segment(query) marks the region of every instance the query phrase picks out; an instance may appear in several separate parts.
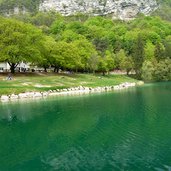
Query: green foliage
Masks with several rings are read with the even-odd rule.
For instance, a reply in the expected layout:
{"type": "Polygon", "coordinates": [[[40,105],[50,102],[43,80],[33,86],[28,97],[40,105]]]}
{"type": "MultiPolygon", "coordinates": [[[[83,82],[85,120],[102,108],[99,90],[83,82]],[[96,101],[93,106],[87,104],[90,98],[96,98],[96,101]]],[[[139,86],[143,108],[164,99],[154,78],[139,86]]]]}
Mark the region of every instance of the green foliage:
{"type": "Polygon", "coordinates": [[[166,60],[162,60],[155,65],[154,78],[156,81],[167,81],[171,80],[171,59],[164,59],[166,60]]]}
{"type": "Polygon", "coordinates": [[[114,60],[115,60],[115,65],[117,69],[121,69],[122,67],[121,68],[121,63],[126,57],[125,51],[122,49],[120,51],[116,53],[114,60]]]}
{"type": "Polygon", "coordinates": [[[58,19],[52,24],[51,29],[51,33],[55,34],[59,34],[63,31],[65,30],[66,25],[63,19],[58,19]]]}
{"type": "Polygon", "coordinates": [[[131,56],[127,57],[126,57],[121,60],[120,67],[122,70],[126,70],[128,76],[129,74],[129,73],[134,67],[134,65],[133,60],[131,56]]]}
{"type": "Polygon", "coordinates": [[[57,44],[55,48],[55,53],[54,58],[53,65],[55,65],[55,67],[61,67],[71,70],[76,70],[82,67],[81,59],[78,53],[76,52],[78,52],[78,48],[75,44],[69,43],[68,43],[61,41],[62,42],[57,42],[57,44]]]}
{"type": "Polygon", "coordinates": [[[73,42],[73,43],[78,49],[78,51],[77,52],[81,60],[82,65],[82,69],[86,70],[87,69],[89,68],[88,63],[89,59],[93,56],[96,56],[97,53],[92,43],[88,41],[89,40],[82,38],[84,39],[80,39],[73,42]]]}
{"type": "Polygon", "coordinates": [[[96,73],[94,72],[98,70],[99,58],[100,57],[96,54],[93,54],[93,56],[92,54],[88,60],[88,69],[91,73],[91,71],[94,73],[96,73]]]}
{"type": "Polygon", "coordinates": [[[104,76],[106,71],[107,72],[108,72],[114,68],[114,59],[112,58],[112,54],[108,51],[106,51],[104,56],[99,59],[99,63],[98,70],[102,72],[103,74],[104,76]]]}
{"type": "Polygon", "coordinates": [[[141,75],[141,68],[144,61],[144,42],[142,36],[139,34],[137,39],[134,45],[133,51],[133,55],[134,67],[136,73],[139,78],[141,75]]]}
{"type": "Polygon", "coordinates": [[[169,0],[158,0],[156,1],[160,4],[159,8],[152,14],[156,16],[156,15],[161,17],[162,19],[166,20],[171,21],[171,1],[169,0]]]}
{"type": "Polygon", "coordinates": [[[154,65],[150,60],[149,62],[148,60],[144,62],[142,68],[142,79],[145,81],[153,81],[154,79],[154,72],[155,70],[154,65]]]}
{"type": "Polygon", "coordinates": [[[39,59],[41,55],[40,54],[39,48],[38,48],[43,37],[42,32],[36,28],[28,24],[25,24],[21,22],[15,20],[7,19],[1,19],[0,26],[0,49],[1,47],[0,55],[1,61],[4,61],[8,62],[11,67],[11,71],[14,72],[15,67],[21,62],[23,61],[27,62],[31,62],[35,61],[39,59]]]}
{"type": "Polygon", "coordinates": [[[40,45],[39,48],[41,55],[42,58],[37,61],[34,62],[34,65],[38,65],[39,67],[43,67],[45,72],[47,72],[47,68],[49,68],[54,62],[54,60],[56,53],[55,54],[56,44],[57,44],[53,38],[49,36],[45,36],[40,45]]]}
{"type": "Polygon", "coordinates": [[[41,0],[1,0],[0,3],[0,13],[9,12],[7,11],[15,9],[13,8],[15,7],[19,7],[22,11],[25,8],[31,12],[35,12],[38,11],[39,3],[40,5],[41,0]]]}
{"type": "Polygon", "coordinates": [[[171,58],[171,35],[167,36],[163,41],[163,44],[165,49],[163,50],[165,50],[164,54],[165,53],[163,56],[171,58]]]}
{"type": "Polygon", "coordinates": [[[42,67],[46,70],[49,67],[54,67],[54,71],[65,70],[85,72],[94,72],[96,71],[105,73],[115,69],[125,70],[128,75],[131,70],[136,71],[136,76],[140,78],[142,77],[148,80],[158,80],[157,73],[160,75],[162,74],[155,69],[152,75],[152,66],[155,60],[158,66],[164,66],[161,62],[169,59],[166,58],[171,58],[171,23],[163,20],[158,17],[146,17],[142,15],[137,19],[128,22],[114,21],[110,18],[100,16],[96,17],[92,17],[81,14],[65,17],[53,12],[44,13],[40,12],[33,15],[20,15],[14,16],[10,19],[1,18],[0,29],[1,33],[0,38],[0,48],[2,49],[0,53],[0,61],[6,61],[15,65],[22,61],[29,62],[42,67]],[[24,22],[20,22],[15,19],[23,21],[24,22]],[[146,69],[148,73],[144,73],[146,69]]]}
{"type": "Polygon", "coordinates": [[[159,62],[153,61],[154,62],[150,61],[146,61],[143,63],[142,72],[142,76],[143,80],[148,81],[167,81],[171,80],[171,59],[167,58],[169,59],[160,60],[159,62]]]}
{"type": "Polygon", "coordinates": [[[155,46],[152,42],[148,41],[145,46],[144,49],[144,51],[145,55],[144,53],[145,60],[150,60],[154,59],[155,53],[155,46]]]}
{"type": "Polygon", "coordinates": [[[66,30],[59,36],[58,36],[56,40],[61,40],[65,41],[69,43],[77,40],[85,39],[86,38],[82,35],[76,33],[71,30],[66,30]]]}
{"type": "Polygon", "coordinates": [[[164,55],[165,49],[165,48],[163,44],[161,43],[157,43],[155,47],[154,55],[155,57],[158,61],[165,58],[165,53],[164,55]]]}

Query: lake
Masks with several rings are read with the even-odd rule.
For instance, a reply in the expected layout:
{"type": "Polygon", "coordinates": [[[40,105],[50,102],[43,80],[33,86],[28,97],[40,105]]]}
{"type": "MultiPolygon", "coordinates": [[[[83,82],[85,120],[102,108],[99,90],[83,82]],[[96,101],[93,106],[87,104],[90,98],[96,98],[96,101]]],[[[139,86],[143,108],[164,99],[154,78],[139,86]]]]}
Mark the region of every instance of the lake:
{"type": "Polygon", "coordinates": [[[25,101],[6,103],[0,103],[0,171],[154,171],[167,171],[171,170],[171,83],[159,83],[155,84],[148,84],[140,87],[132,88],[118,92],[113,92],[98,94],[85,95],[72,97],[73,96],[59,97],[29,101],[25,101]]]}

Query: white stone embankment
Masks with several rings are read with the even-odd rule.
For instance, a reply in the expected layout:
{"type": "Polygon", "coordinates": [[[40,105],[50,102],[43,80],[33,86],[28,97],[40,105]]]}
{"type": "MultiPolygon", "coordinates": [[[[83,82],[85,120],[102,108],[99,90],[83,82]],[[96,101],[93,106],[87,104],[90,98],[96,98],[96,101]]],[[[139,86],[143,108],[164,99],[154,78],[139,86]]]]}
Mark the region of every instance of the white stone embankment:
{"type": "Polygon", "coordinates": [[[21,93],[17,95],[16,94],[6,95],[2,95],[0,98],[0,99],[2,102],[15,101],[13,100],[29,99],[42,98],[50,96],[57,96],[70,95],[74,95],[85,94],[101,92],[112,91],[127,89],[131,87],[134,87],[138,85],[142,85],[145,83],[141,81],[137,82],[139,83],[131,83],[127,82],[117,85],[113,86],[97,87],[96,88],[86,87],[81,86],[77,87],[70,88],[64,89],[51,90],[44,92],[29,92],[21,93]]]}

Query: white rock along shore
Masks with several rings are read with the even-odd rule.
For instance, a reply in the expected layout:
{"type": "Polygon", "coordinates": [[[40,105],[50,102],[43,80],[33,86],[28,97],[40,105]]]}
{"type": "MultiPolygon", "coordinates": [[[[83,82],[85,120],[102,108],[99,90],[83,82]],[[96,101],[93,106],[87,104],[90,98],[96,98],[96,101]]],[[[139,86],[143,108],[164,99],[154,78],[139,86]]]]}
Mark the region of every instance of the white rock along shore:
{"type": "Polygon", "coordinates": [[[86,87],[81,86],[77,87],[62,89],[51,90],[44,92],[28,92],[17,94],[19,95],[14,94],[8,95],[4,95],[0,96],[0,98],[1,102],[5,102],[17,100],[28,99],[42,98],[50,96],[56,96],[71,95],[75,95],[84,94],[100,92],[111,91],[127,89],[131,87],[134,87],[138,85],[142,85],[145,83],[141,81],[140,81],[136,83],[133,83],[127,82],[117,85],[113,86],[97,87],[96,88],[86,87]]]}

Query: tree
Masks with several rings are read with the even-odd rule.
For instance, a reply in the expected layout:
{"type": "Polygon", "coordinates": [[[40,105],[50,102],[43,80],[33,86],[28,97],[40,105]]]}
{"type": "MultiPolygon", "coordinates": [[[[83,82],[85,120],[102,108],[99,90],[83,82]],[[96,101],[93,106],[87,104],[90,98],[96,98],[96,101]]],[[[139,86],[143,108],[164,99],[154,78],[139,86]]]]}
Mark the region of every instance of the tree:
{"type": "Polygon", "coordinates": [[[133,69],[134,65],[133,61],[131,56],[127,57],[126,57],[121,60],[120,67],[121,69],[126,70],[127,75],[129,75],[130,71],[133,69]]]}
{"type": "Polygon", "coordinates": [[[65,29],[66,28],[66,24],[63,17],[58,17],[53,23],[51,26],[50,31],[52,34],[58,34],[62,33],[65,29]]]}
{"type": "Polygon", "coordinates": [[[138,35],[140,32],[140,30],[139,29],[135,29],[133,30],[127,31],[124,36],[123,42],[123,46],[124,48],[128,53],[129,54],[133,54],[134,52],[134,46],[136,45],[134,45],[137,39],[138,35]]]}
{"type": "Polygon", "coordinates": [[[37,26],[45,26],[50,27],[54,21],[58,18],[62,18],[62,16],[53,11],[48,11],[50,12],[41,12],[35,13],[37,14],[32,17],[31,18],[31,23],[37,26]]]}
{"type": "Polygon", "coordinates": [[[171,80],[171,59],[167,58],[169,59],[161,60],[155,65],[154,78],[156,81],[167,81],[171,80]]]}
{"type": "Polygon", "coordinates": [[[107,66],[106,70],[108,73],[109,75],[109,71],[113,70],[115,67],[114,59],[110,51],[106,51],[105,54],[105,59],[104,59],[106,63],[106,68],[107,66]]]}
{"type": "Polygon", "coordinates": [[[100,56],[98,70],[102,72],[104,76],[107,71],[109,75],[109,71],[113,69],[114,69],[114,59],[112,57],[112,53],[111,55],[110,51],[106,51],[105,54],[105,56],[101,57],[100,56]]]}
{"type": "Polygon", "coordinates": [[[121,64],[121,62],[125,60],[126,56],[125,52],[122,48],[118,53],[117,52],[114,58],[115,63],[115,67],[118,69],[122,69],[121,64]]]}
{"type": "Polygon", "coordinates": [[[92,43],[87,40],[88,39],[83,38],[78,40],[77,40],[72,43],[79,49],[77,52],[79,56],[80,60],[81,58],[82,68],[83,70],[87,70],[88,68],[88,61],[91,62],[89,61],[90,57],[98,55],[97,54],[97,53],[92,43]]]}
{"type": "Polygon", "coordinates": [[[41,57],[42,57],[41,59],[35,62],[35,64],[41,67],[43,67],[45,72],[47,72],[47,68],[49,68],[52,64],[53,66],[53,57],[55,56],[55,52],[56,44],[57,44],[53,38],[49,36],[45,36],[39,48],[41,53],[41,57]]]}
{"type": "Polygon", "coordinates": [[[103,55],[104,52],[108,49],[109,43],[108,39],[104,37],[105,38],[96,38],[93,40],[93,44],[95,45],[97,51],[98,51],[103,55]]]}
{"type": "Polygon", "coordinates": [[[92,70],[94,74],[97,69],[98,71],[99,57],[97,54],[94,54],[92,55],[91,56],[88,60],[88,68],[91,72],[92,70]]]}
{"type": "Polygon", "coordinates": [[[103,77],[104,76],[107,70],[107,65],[105,61],[101,56],[99,59],[98,70],[103,73],[103,77]]]}
{"type": "Polygon", "coordinates": [[[142,68],[142,79],[145,81],[150,81],[154,80],[154,70],[155,72],[154,64],[150,61],[144,61],[142,68]]]}
{"type": "Polygon", "coordinates": [[[164,39],[163,44],[165,48],[165,52],[164,56],[167,57],[171,58],[171,36],[167,36],[165,40],[164,39]]]}
{"type": "Polygon", "coordinates": [[[141,35],[139,34],[136,41],[135,41],[133,49],[133,54],[132,58],[133,56],[134,67],[137,77],[141,77],[141,71],[142,65],[144,61],[144,41],[141,35]]]}
{"type": "Polygon", "coordinates": [[[144,55],[145,60],[150,60],[154,59],[155,45],[154,45],[149,41],[148,41],[145,46],[144,51],[145,54],[144,55]]]}
{"type": "Polygon", "coordinates": [[[7,62],[10,66],[11,72],[14,73],[17,66],[20,62],[33,62],[41,58],[41,55],[38,47],[43,37],[42,32],[38,29],[29,24],[25,24],[21,22],[15,20],[7,19],[1,19],[0,26],[0,51],[1,61],[7,62]]]}
{"type": "Polygon", "coordinates": [[[78,47],[71,43],[67,43],[63,41],[59,41],[61,42],[57,42],[56,46],[54,50],[54,53],[52,63],[55,68],[55,71],[57,71],[61,68],[71,70],[75,70],[76,72],[79,68],[83,68],[82,67],[81,59],[78,53],[79,50],[78,47]]]}
{"type": "Polygon", "coordinates": [[[154,55],[157,61],[161,61],[160,60],[165,58],[165,49],[162,43],[158,42],[155,47],[154,55]]]}
{"type": "Polygon", "coordinates": [[[72,30],[74,32],[78,34],[83,35],[86,37],[88,37],[90,33],[90,29],[86,26],[82,24],[84,23],[77,21],[73,21],[75,22],[70,22],[70,23],[66,25],[66,29],[68,30],[72,30]]]}
{"type": "Polygon", "coordinates": [[[63,33],[59,36],[59,40],[64,41],[68,43],[70,43],[77,40],[82,39],[84,38],[85,40],[85,37],[72,31],[73,30],[67,30],[63,31],[63,33]]]}

